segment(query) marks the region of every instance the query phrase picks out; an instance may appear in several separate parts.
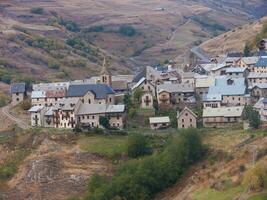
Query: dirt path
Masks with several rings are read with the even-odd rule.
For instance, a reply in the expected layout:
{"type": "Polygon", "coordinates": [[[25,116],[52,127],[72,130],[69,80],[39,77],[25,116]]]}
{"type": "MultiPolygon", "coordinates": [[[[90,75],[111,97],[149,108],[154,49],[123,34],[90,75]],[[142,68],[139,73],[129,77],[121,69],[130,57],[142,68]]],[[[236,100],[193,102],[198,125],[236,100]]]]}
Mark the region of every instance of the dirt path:
{"type": "Polygon", "coordinates": [[[4,115],[12,121],[13,121],[13,123],[17,125],[21,128],[24,129],[28,129],[30,128],[28,124],[25,123],[25,122],[11,114],[9,110],[10,110],[10,105],[9,105],[7,106],[6,106],[2,108],[1,107],[0,113],[4,115]]]}

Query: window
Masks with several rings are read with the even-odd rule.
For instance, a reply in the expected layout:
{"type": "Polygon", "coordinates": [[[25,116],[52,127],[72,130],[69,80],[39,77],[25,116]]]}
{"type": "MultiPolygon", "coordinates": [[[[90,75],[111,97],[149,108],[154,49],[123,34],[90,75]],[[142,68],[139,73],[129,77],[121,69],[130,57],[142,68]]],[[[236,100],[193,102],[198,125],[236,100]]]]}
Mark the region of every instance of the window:
{"type": "Polygon", "coordinates": [[[19,98],[17,98],[16,101],[19,101],[19,98]]]}
{"type": "Polygon", "coordinates": [[[112,98],[109,98],[110,102],[112,102],[112,98]]]}
{"type": "Polygon", "coordinates": [[[95,119],[95,116],[93,114],[92,119],[95,119]]]}
{"type": "Polygon", "coordinates": [[[182,119],[182,122],[184,122],[184,119],[182,119]]]}
{"type": "Polygon", "coordinates": [[[185,125],[183,123],[182,128],[185,128],[185,125]]]}
{"type": "Polygon", "coordinates": [[[117,116],[117,120],[121,119],[119,118],[121,117],[117,116]]]}
{"type": "Polygon", "coordinates": [[[88,99],[88,103],[91,104],[91,99],[88,99]]]}
{"type": "Polygon", "coordinates": [[[88,114],[87,119],[89,119],[89,115],[88,114]]]}
{"type": "Polygon", "coordinates": [[[192,122],[192,119],[190,119],[190,122],[192,122]]]}
{"type": "Polygon", "coordinates": [[[188,113],[185,113],[185,116],[188,116],[188,113]]]}

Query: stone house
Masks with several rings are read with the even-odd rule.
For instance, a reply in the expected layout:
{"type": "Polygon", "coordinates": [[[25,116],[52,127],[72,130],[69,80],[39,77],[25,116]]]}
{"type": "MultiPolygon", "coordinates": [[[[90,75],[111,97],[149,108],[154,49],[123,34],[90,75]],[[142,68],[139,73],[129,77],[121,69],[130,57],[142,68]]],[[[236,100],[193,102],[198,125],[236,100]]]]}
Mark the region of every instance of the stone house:
{"type": "Polygon", "coordinates": [[[246,57],[240,58],[237,62],[237,66],[242,67],[248,69],[249,72],[255,72],[254,69],[255,66],[259,59],[259,57],[258,56],[255,56],[251,57],[246,57]]]}
{"type": "Polygon", "coordinates": [[[203,97],[207,95],[210,87],[214,85],[215,83],[215,78],[212,76],[204,76],[196,78],[195,91],[196,95],[199,96],[202,101],[203,99],[203,97]]]}
{"type": "Polygon", "coordinates": [[[228,78],[224,76],[220,77],[217,77],[215,81],[215,85],[211,86],[208,93],[203,100],[204,106],[205,107],[211,107],[215,108],[223,106],[241,106],[246,104],[246,89],[245,78],[228,78]]]}
{"type": "Polygon", "coordinates": [[[203,109],[203,126],[206,127],[219,128],[231,125],[234,125],[242,122],[243,111],[244,107],[242,106],[237,106],[233,107],[225,107],[215,108],[207,107],[203,109]]]}
{"type": "Polygon", "coordinates": [[[177,84],[163,83],[165,84],[158,85],[157,88],[157,97],[158,103],[159,105],[163,104],[165,105],[172,104],[187,103],[191,103],[192,99],[194,99],[195,94],[194,89],[194,85],[189,83],[181,83],[177,84]]]}
{"type": "Polygon", "coordinates": [[[258,84],[267,83],[267,73],[262,73],[250,72],[247,78],[248,84],[250,86],[254,86],[252,85],[258,84]]]}
{"type": "Polygon", "coordinates": [[[81,100],[82,103],[87,104],[107,104],[111,105],[115,104],[115,94],[113,90],[110,86],[103,84],[71,84],[68,89],[66,97],[69,98],[77,100],[75,101],[81,100]]]}
{"type": "Polygon", "coordinates": [[[184,128],[186,129],[192,127],[192,128],[196,128],[197,126],[197,117],[195,113],[190,109],[187,107],[185,107],[179,114],[178,112],[177,119],[178,129],[182,129],[184,128]]]}
{"type": "Polygon", "coordinates": [[[11,97],[12,101],[12,105],[14,106],[18,104],[24,100],[25,100],[26,96],[27,96],[26,89],[26,84],[24,83],[12,83],[10,89],[11,97]]]}
{"type": "Polygon", "coordinates": [[[165,129],[169,127],[170,125],[170,118],[168,117],[151,117],[150,119],[149,117],[150,128],[154,130],[163,129],[165,129]]]}
{"type": "Polygon", "coordinates": [[[85,127],[89,128],[100,127],[100,118],[102,117],[106,117],[108,118],[110,127],[114,128],[123,129],[125,125],[125,120],[126,116],[125,112],[125,106],[123,105],[104,105],[102,104],[92,105],[81,104],[81,106],[78,111],[77,114],[77,123],[81,124],[81,126],[85,128],[85,127]]]}
{"type": "Polygon", "coordinates": [[[34,127],[41,127],[43,126],[43,122],[45,110],[45,107],[43,106],[34,106],[28,111],[30,114],[31,122],[31,126],[34,127]]]}
{"type": "Polygon", "coordinates": [[[226,76],[229,78],[246,78],[248,76],[249,72],[246,68],[240,67],[230,67],[226,69],[226,76]]]}
{"type": "Polygon", "coordinates": [[[151,93],[147,93],[147,92],[143,94],[141,98],[141,108],[149,109],[153,109],[153,97],[151,93]]]}
{"type": "Polygon", "coordinates": [[[154,97],[156,96],[156,92],[155,85],[151,82],[153,81],[150,81],[145,78],[141,78],[139,82],[135,84],[132,88],[132,92],[133,92],[137,89],[139,88],[140,89],[144,92],[147,93],[151,93],[153,96],[154,97]]]}
{"type": "Polygon", "coordinates": [[[258,101],[259,99],[265,97],[263,98],[267,97],[267,83],[263,83],[261,84],[256,84],[252,87],[251,92],[251,96],[257,99],[258,101]]]}

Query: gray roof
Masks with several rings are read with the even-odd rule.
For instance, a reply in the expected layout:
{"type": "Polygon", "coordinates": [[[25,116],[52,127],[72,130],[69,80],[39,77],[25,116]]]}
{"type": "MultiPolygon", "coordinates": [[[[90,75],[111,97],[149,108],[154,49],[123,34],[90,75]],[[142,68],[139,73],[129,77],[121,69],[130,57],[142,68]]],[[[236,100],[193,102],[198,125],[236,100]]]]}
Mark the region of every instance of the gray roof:
{"type": "Polygon", "coordinates": [[[245,72],[246,68],[242,67],[231,67],[226,69],[226,73],[241,73],[245,72]]]}
{"type": "Polygon", "coordinates": [[[157,86],[157,91],[158,93],[162,91],[166,91],[172,93],[179,93],[179,92],[183,93],[190,92],[194,92],[194,88],[192,84],[188,83],[170,84],[172,83],[165,83],[157,86]]]}
{"type": "Polygon", "coordinates": [[[261,73],[251,72],[250,74],[249,72],[248,78],[267,78],[267,73],[261,73]]]}
{"type": "Polygon", "coordinates": [[[105,99],[108,94],[114,94],[114,92],[112,88],[106,85],[102,84],[78,84],[76,85],[70,85],[67,92],[67,97],[83,97],[86,93],[90,91],[94,93],[97,100],[98,99],[105,99]]]}
{"type": "Polygon", "coordinates": [[[170,118],[168,117],[151,117],[149,118],[150,124],[163,123],[170,123],[170,118]]]}
{"type": "Polygon", "coordinates": [[[22,93],[26,92],[26,84],[24,83],[14,83],[10,85],[12,86],[11,87],[10,90],[11,94],[16,93],[22,93]]]}
{"type": "Polygon", "coordinates": [[[28,111],[28,112],[32,112],[35,113],[40,112],[43,108],[44,110],[44,106],[35,106],[31,107],[28,111]]]}
{"type": "Polygon", "coordinates": [[[100,114],[117,113],[121,113],[125,112],[125,105],[113,105],[95,104],[81,104],[81,105],[77,113],[77,115],[83,115],[96,114],[100,114]]]}

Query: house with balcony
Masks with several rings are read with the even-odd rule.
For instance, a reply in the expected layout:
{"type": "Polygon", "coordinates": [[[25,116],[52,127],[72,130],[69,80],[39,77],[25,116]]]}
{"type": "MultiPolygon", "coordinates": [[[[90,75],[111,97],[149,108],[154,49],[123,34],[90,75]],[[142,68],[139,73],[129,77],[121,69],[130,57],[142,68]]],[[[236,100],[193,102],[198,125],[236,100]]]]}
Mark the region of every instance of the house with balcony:
{"type": "Polygon", "coordinates": [[[242,106],[235,106],[233,107],[221,107],[217,108],[207,107],[203,109],[203,126],[205,127],[216,128],[220,128],[237,124],[242,122],[243,121],[242,116],[243,118],[243,113],[244,107],[242,106]]]}
{"type": "Polygon", "coordinates": [[[194,89],[194,85],[190,83],[184,83],[174,84],[166,83],[157,86],[157,100],[159,105],[169,105],[173,104],[173,105],[181,103],[195,103],[195,96],[194,89]]]}
{"type": "Polygon", "coordinates": [[[262,73],[250,72],[247,78],[248,85],[251,86],[255,86],[253,85],[258,84],[267,83],[267,73],[262,73]]]}
{"type": "Polygon", "coordinates": [[[259,73],[267,73],[267,56],[263,56],[259,57],[259,59],[254,68],[254,72],[259,73]]]}
{"type": "Polygon", "coordinates": [[[251,92],[251,96],[255,98],[257,100],[261,99],[262,98],[266,98],[267,96],[267,83],[262,83],[260,84],[256,84],[253,86],[252,87],[251,92]]]}
{"type": "Polygon", "coordinates": [[[249,72],[255,72],[254,69],[255,66],[259,59],[259,57],[257,56],[254,56],[250,57],[243,57],[241,58],[237,61],[236,66],[237,66],[248,69],[249,72]]]}

